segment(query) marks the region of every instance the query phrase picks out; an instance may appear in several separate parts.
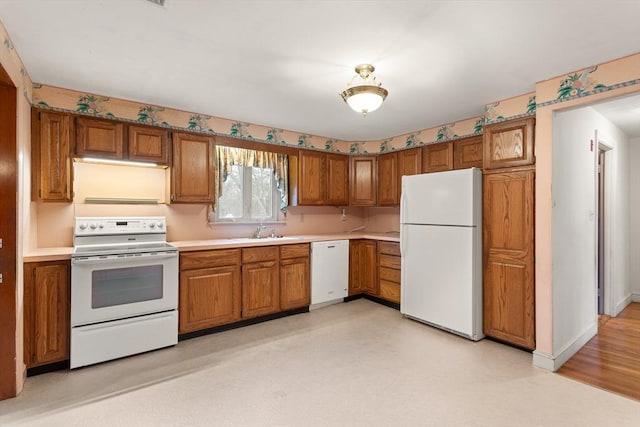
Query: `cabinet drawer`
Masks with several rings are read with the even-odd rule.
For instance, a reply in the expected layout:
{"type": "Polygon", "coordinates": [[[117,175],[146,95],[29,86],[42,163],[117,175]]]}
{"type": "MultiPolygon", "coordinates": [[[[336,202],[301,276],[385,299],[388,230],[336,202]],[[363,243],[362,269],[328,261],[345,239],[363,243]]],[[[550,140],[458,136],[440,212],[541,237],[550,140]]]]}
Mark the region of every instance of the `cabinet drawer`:
{"type": "Polygon", "coordinates": [[[302,244],[284,245],[280,246],[280,258],[283,259],[297,258],[304,257],[308,257],[310,252],[309,248],[309,244],[302,244]]]}
{"type": "Polygon", "coordinates": [[[379,279],[397,283],[399,284],[401,281],[401,271],[397,269],[395,269],[384,267],[380,267],[379,270],[379,279]]]}
{"type": "Polygon", "coordinates": [[[393,256],[384,254],[380,254],[379,257],[379,266],[382,267],[386,267],[399,270],[401,267],[401,258],[398,256],[393,256]]]}
{"type": "Polygon", "coordinates": [[[400,248],[399,243],[393,242],[385,242],[381,241],[379,242],[378,243],[378,250],[380,254],[387,254],[389,255],[400,256],[400,248]]]}
{"type": "Polygon", "coordinates": [[[240,249],[220,249],[222,250],[204,251],[194,252],[190,253],[180,254],[180,270],[187,270],[199,268],[219,267],[222,266],[236,265],[240,263],[240,249]]]}
{"type": "Polygon", "coordinates": [[[269,247],[264,247],[242,248],[242,263],[260,262],[261,261],[277,260],[278,258],[279,246],[267,246],[269,247]]]}
{"type": "Polygon", "coordinates": [[[382,279],[379,284],[380,288],[379,289],[380,294],[378,295],[382,298],[396,303],[400,303],[400,293],[401,291],[400,284],[386,281],[382,279]]]}

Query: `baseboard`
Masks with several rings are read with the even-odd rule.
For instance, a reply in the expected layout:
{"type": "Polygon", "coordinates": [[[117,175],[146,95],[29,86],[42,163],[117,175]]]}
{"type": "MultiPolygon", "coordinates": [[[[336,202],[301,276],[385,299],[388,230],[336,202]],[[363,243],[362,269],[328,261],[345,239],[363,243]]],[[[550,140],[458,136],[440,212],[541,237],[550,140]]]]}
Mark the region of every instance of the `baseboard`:
{"type": "Polygon", "coordinates": [[[632,301],[632,294],[630,294],[620,302],[619,303],[615,305],[614,310],[613,317],[617,317],[632,301]]]}
{"type": "Polygon", "coordinates": [[[538,367],[552,371],[556,371],[568,360],[576,353],[592,338],[597,334],[597,322],[594,322],[588,329],[575,338],[554,356],[536,350],[533,354],[533,364],[538,367]]]}
{"type": "Polygon", "coordinates": [[[537,367],[551,371],[554,371],[554,360],[552,356],[548,354],[540,352],[536,350],[533,353],[533,365],[537,367]]]}
{"type": "Polygon", "coordinates": [[[640,302],[640,292],[632,292],[631,297],[632,302],[640,302]]]}

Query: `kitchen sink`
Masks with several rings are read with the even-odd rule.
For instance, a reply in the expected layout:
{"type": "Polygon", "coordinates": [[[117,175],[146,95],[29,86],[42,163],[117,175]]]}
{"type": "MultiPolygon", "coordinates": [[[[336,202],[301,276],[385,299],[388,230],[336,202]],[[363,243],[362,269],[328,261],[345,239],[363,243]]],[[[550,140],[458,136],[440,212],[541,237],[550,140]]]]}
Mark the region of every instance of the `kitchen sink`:
{"type": "Polygon", "coordinates": [[[238,242],[276,242],[285,241],[296,240],[299,238],[297,237],[287,236],[283,236],[281,237],[265,237],[257,238],[253,237],[247,238],[233,238],[229,240],[232,240],[238,242]]]}

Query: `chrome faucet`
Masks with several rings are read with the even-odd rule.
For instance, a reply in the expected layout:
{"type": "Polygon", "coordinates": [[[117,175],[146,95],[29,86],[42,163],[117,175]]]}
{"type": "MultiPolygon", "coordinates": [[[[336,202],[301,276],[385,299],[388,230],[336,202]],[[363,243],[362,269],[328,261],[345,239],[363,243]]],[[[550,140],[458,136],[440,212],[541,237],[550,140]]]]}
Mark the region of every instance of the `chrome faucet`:
{"type": "Polygon", "coordinates": [[[261,233],[262,230],[266,228],[266,227],[263,223],[259,224],[257,228],[255,233],[254,238],[258,239],[262,238],[261,233]]]}

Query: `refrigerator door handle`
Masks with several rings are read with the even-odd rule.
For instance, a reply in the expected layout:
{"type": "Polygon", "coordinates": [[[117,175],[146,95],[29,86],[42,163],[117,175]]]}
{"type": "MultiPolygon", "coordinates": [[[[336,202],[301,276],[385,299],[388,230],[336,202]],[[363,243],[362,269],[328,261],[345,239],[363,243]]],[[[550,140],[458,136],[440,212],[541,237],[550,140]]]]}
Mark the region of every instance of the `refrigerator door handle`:
{"type": "Polygon", "coordinates": [[[401,215],[400,234],[400,252],[401,258],[405,255],[406,251],[404,245],[405,247],[404,228],[403,224],[404,222],[404,214],[406,211],[405,200],[406,200],[404,192],[402,192],[400,198],[400,211],[401,215]]]}

